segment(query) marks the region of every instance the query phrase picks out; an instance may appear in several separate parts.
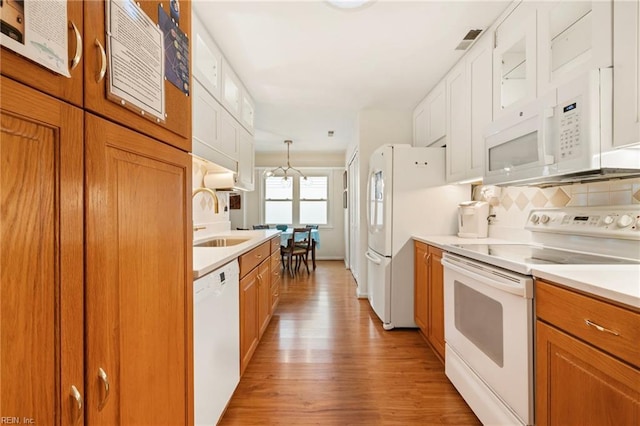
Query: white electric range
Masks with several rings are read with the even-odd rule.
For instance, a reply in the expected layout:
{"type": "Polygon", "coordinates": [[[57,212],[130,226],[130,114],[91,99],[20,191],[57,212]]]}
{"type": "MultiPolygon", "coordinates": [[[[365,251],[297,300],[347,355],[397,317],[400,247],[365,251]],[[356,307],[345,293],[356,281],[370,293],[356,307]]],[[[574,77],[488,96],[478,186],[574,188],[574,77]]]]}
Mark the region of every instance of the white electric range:
{"type": "Polygon", "coordinates": [[[530,213],[525,228],[532,232],[532,243],[520,244],[456,244],[444,245],[447,252],[443,255],[445,295],[446,374],[484,424],[534,424],[533,361],[533,326],[534,322],[532,269],[542,265],[637,265],[640,272],[640,205],[583,208],[537,209],[530,213]]]}

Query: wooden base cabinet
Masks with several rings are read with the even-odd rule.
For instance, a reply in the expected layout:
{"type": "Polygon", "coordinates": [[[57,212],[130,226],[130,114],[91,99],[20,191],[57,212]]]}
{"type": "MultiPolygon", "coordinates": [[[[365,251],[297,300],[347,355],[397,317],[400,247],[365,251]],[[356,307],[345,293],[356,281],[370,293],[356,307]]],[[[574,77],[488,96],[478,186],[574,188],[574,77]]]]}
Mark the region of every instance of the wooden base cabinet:
{"type": "MultiPolygon", "coordinates": [[[[270,254],[277,238],[279,251],[279,236],[264,243],[239,257],[240,271],[240,374],[243,374],[255,351],[261,338],[265,331],[272,317],[277,302],[274,298],[274,285],[273,281],[274,273],[273,266],[277,258],[277,271],[280,271],[280,254],[270,254]]],[[[279,281],[275,288],[279,290],[279,281]]]]}
{"type": "Polygon", "coordinates": [[[32,419],[34,424],[81,424],[83,415],[84,378],[83,329],[83,163],[82,110],[43,94],[4,77],[0,77],[2,92],[0,99],[0,327],[0,409],[2,418],[32,419]]]}
{"type": "Polygon", "coordinates": [[[640,358],[637,354],[640,329],[640,314],[542,281],[536,281],[537,312],[536,333],[536,424],[541,426],[552,425],[640,425],[640,358]],[[587,324],[587,320],[605,328],[601,330],[587,324]]]}
{"type": "Polygon", "coordinates": [[[258,307],[259,290],[258,277],[259,272],[258,268],[255,268],[240,280],[240,374],[243,374],[258,344],[259,340],[258,307]]]}
{"type": "Polygon", "coordinates": [[[140,424],[193,424],[192,391],[192,271],[187,265],[192,265],[191,216],[191,158],[187,153],[95,116],[85,113],[86,163],[86,292],[86,411],[88,423],[93,425],[140,424]]]}
{"type": "Polygon", "coordinates": [[[445,349],[444,328],[444,292],[443,269],[441,264],[442,250],[417,241],[414,244],[415,267],[414,276],[414,319],[423,335],[433,348],[437,356],[444,362],[445,349]]]}

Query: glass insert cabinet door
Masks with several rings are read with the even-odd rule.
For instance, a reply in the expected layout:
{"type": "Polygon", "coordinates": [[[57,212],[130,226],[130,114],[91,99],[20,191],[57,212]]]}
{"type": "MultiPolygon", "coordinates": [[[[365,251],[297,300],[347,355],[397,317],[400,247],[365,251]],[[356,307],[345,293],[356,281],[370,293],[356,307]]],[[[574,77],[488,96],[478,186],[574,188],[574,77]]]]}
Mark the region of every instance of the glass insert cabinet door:
{"type": "Polygon", "coordinates": [[[369,187],[369,204],[368,208],[369,212],[368,216],[369,222],[369,227],[371,232],[380,231],[384,225],[384,185],[383,172],[380,170],[373,170],[370,176],[369,187]]]}

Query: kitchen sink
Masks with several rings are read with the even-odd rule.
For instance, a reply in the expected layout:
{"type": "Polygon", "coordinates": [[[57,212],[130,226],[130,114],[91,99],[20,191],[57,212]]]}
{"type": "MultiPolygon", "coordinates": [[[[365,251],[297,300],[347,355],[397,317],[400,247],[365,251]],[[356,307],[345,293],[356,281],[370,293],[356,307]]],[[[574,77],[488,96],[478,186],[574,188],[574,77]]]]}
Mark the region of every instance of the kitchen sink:
{"type": "Polygon", "coordinates": [[[211,239],[194,245],[194,247],[225,247],[234,246],[245,242],[250,240],[251,238],[224,237],[216,237],[211,239]]]}

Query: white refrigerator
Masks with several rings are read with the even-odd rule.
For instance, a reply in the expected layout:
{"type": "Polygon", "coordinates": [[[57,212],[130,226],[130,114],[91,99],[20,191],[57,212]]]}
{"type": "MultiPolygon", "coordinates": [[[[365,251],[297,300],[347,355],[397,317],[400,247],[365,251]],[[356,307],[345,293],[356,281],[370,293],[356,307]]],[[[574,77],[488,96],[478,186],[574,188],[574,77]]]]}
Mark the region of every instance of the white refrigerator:
{"type": "Polygon", "coordinates": [[[471,199],[470,185],[445,185],[445,148],[413,147],[409,145],[384,145],[376,150],[370,157],[367,195],[368,247],[366,252],[367,268],[368,300],[387,331],[396,327],[416,327],[414,320],[414,252],[412,236],[445,235],[454,235],[457,228],[457,209],[459,202],[471,199]]]}

